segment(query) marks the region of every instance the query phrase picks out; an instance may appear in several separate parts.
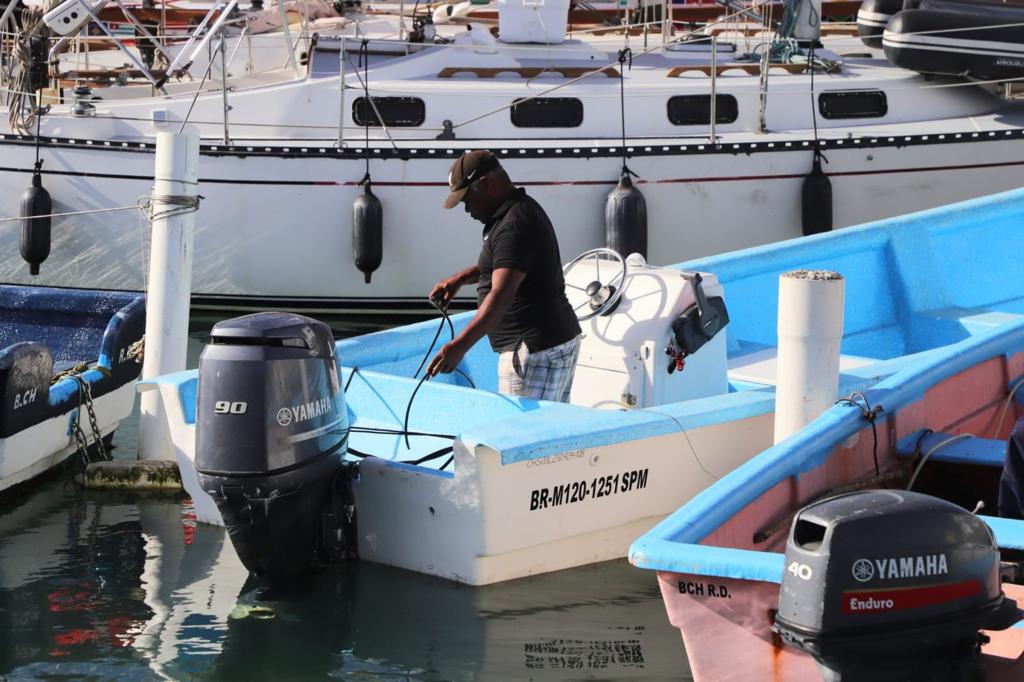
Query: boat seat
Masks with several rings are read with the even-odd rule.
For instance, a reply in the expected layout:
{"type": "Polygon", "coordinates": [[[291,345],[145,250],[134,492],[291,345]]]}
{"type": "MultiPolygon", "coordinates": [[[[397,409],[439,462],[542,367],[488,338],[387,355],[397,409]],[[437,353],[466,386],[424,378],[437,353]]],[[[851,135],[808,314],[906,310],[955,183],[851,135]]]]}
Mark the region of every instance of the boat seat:
{"type": "MultiPolygon", "coordinates": [[[[777,348],[769,347],[760,350],[728,358],[728,375],[730,379],[761,385],[777,385],[777,348]]],[[[877,359],[845,354],[840,354],[840,374],[846,373],[857,368],[877,363],[877,359]]]]}
{"type": "MultiPolygon", "coordinates": [[[[929,460],[956,464],[966,464],[996,468],[1003,468],[1007,445],[1005,440],[988,439],[971,437],[958,440],[947,444],[932,453],[929,460]]],[[[898,441],[896,448],[897,457],[912,458],[919,453],[925,453],[944,441],[954,437],[954,434],[940,433],[927,433],[918,431],[898,441]]]]}
{"type": "Polygon", "coordinates": [[[466,73],[473,74],[481,78],[494,78],[504,74],[515,74],[525,78],[534,78],[544,73],[559,73],[566,78],[577,78],[596,71],[600,71],[610,78],[619,78],[619,71],[613,67],[606,67],[602,69],[596,69],[586,66],[509,67],[459,67],[445,67],[438,73],[437,78],[451,78],[459,74],[466,73]]]}
{"type": "Polygon", "coordinates": [[[917,319],[934,325],[944,323],[953,323],[966,334],[975,335],[1021,320],[1024,315],[1014,311],[1021,309],[1021,303],[1018,299],[1004,302],[1000,304],[1001,310],[982,310],[952,306],[929,310],[918,314],[917,319]]]}

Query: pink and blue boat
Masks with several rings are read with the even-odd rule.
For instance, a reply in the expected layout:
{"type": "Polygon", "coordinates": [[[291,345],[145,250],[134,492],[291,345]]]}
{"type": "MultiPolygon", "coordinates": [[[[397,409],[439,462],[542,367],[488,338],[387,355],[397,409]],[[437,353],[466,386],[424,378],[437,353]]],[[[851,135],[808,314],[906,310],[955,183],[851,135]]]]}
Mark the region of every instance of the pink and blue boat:
{"type": "MultiPolygon", "coordinates": [[[[776,286],[763,266],[823,268],[889,279],[891,286],[862,291],[848,286],[842,355],[875,359],[860,365],[842,364],[839,402],[806,427],[729,472],[633,543],[628,558],[638,568],[655,571],[670,622],[681,631],[693,679],[800,681],[823,679],[815,658],[783,641],[776,621],[782,583],[789,573],[810,579],[809,568],[783,558],[794,517],[801,508],[836,494],[875,489],[909,489],[942,498],[978,513],[990,529],[1008,570],[1024,551],[1024,521],[996,517],[997,499],[1011,429],[1024,410],[1024,269],[1016,249],[1002,247],[1019,229],[1018,207],[1024,194],[1018,192],[964,204],[952,211],[919,213],[896,224],[869,226],[843,233],[847,249],[821,249],[838,234],[742,252],[689,265],[718,274],[738,317],[757,313],[741,308],[754,291],[776,286]],[[867,373],[878,379],[861,390],[854,381],[867,373]]],[[[978,660],[988,680],[1024,679],[1024,623],[1006,629],[988,632],[978,660]]],[[[918,576],[921,589],[954,606],[961,597],[948,585],[936,554],[918,576]]],[[[761,297],[764,313],[759,337],[730,342],[775,344],[774,308],[761,297]]],[[[1003,586],[1006,595],[1024,606],[1024,588],[1007,581],[1003,586]]],[[[853,576],[868,587],[881,568],[853,576]]],[[[868,606],[890,609],[887,592],[868,606]]],[[[824,600],[820,609],[844,607],[824,600]]],[[[895,558],[917,561],[896,551],[895,558]]]]}

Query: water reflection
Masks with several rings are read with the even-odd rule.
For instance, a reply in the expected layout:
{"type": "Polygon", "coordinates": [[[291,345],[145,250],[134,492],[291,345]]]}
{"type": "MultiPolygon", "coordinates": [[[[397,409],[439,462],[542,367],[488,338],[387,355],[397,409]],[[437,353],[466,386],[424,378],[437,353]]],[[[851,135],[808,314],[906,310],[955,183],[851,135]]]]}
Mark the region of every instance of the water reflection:
{"type": "Polygon", "coordinates": [[[617,561],[476,590],[393,568],[353,562],[317,574],[303,594],[286,601],[261,603],[222,529],[195,525],[187,500],[80,492],[60,478],[0,506],[0,674],[15,679],[323,679],[328,678],[438,680],[509,679],[686,679],[685,659],[678,632],[669,627],[652,577],[617,561]],[[269,614],[252,610],[269,605],[269,614]]]}

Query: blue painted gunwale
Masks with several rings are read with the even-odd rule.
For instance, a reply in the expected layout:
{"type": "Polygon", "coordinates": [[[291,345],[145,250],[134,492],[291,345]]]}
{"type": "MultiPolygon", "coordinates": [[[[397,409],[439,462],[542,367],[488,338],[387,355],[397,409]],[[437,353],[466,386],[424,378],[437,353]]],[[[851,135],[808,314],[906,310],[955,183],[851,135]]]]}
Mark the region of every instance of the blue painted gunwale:
{"type": "MultiPolygon", "coordinates": [[[[16,285],[0,285],[0,358],[4,357],[21,343],[28,341],[40,343],[47,347],[54,361],[53,372],[62,371],[82,361],[95,361],[95,369],[89,369],[77,375],[90,387],[93,397],[99,397],[137,378],[142,366],[131,361],[119,362],[119,358],[130,344],[142,336],[145,322],[145,296],[129,292],[16,285]]],[[[33,409],[34,418],[13,426],[15,434],[47,419],[64,414],[69,414],[69,434],[76,418],[80,386],[74,378],[66,377],[46,388],[47,409],[33,409]]]]}
{"type": "MultiPolygon", "coordinates": [[[[760,454],[713,484],[634,542],[629,551],[629,561],[639,568],[680,573],[772,582],[781,582],[783,571],[783,554],[698,544],[742,509],[787,477],[795,477],[824,463],[838,444],[863,428],[865,423],[858,408],[841,404],[831,408],[796,434],[760,454]]],[[[931,352],[864,392],[870,403],[884,406],[887,417],[921,399],[927,390],[950,377],[991,358],[1024,352],[1024,320],[931,352]]],[[[1024,522],[982,517],[988,523],[1001,547],[1024,548],[1024,522]]]]}

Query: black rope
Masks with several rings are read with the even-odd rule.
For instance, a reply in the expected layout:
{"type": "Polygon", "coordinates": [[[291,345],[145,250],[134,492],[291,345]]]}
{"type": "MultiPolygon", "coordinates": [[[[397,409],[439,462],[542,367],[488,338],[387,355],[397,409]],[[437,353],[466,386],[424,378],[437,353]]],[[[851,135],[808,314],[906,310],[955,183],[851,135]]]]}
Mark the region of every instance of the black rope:
{"type": "MultiPolygon", "coordinates": [[[[417,378],[429,358],[444,328],[447,315],[446,314],[441,318],[440,323],[430,344],[419,365],[414,373],[413,378],[417,378]]],[[[454,338],[454,333],[452,330],[452,338],[454,338]]]]}
{"type": "Polygon", "coordinates": [[[442,314],[447,323],[449,327],[450,335],[451,340],[454,340],[455,333],[454,332],[454,326],[451,320],[449,315],[447,313],[447,307],[442,312],[442,314]]]}
{"type": "Polygon", "coordinates": [[[358,366],[354,366],[347,381],[346,382],[344,388],[345,393],[347,393],[350,385],[353,379],[357,374],[361,374],[360,370],[359,370],[358,366]]]}
{"type": "Polygon", "coordinates": [[[475,384],[469,376],[464,372],[456,367],[452,370],[462,376],[468,383],[470,388],[476,388],[475,384]]]}
{"type": "MultiPolygon", "coordinates": [[[[447,446],[414,460],[393,460],[397,463],[412,465],[421,465],[425,463],[453,453],[453,446],[447,446]]],[[[377,456],[357,450],[348,447],[348,453],[360,458],[364,459],[377,456]]],[[[442,470],[448,466],[453,459],[453,455],[438,469],[442,470]]]]}
{"type": "Polygon", "coordinates": [[[384,427],[369,427],[351,426],[350,431],[354,433],[363,433],[379,435],[404,435],[429,437],[455,439],[455,435],[393,429],[389,429],[384,427]]]}
{"type": "Polygon", "coordinates": [[[36,118],[37,127],[35,139],[35,160],[34,167],[35,173],[39,173],[41,168],[42,162],[40,159],[40,141],[42,112],[41,99],[37,99],[36,118]]]}
{"type": "MultiPolygon", "coordinates": [[[[426,363],[446,323],[448,324],[450,335],[450,340],[454,340],[455,335],[454,326],[447,311],[447,306],[443,307],[431,298],[427,301],[441,313],[441,318],[438,329],[433,338],[431,343],[412,378],[416,378],[426,363]]],[[[461,374],[469,381],[470,385],[474,387],[472,380],[456,368],[454,369],[461,374]]]]}
{"type": "Polygon", "coordinates": [[[878,442],[876,421],[879,416],[884,413],[884,409],[882,405],[871,406],[868,400],[864,394],[860,392],[853,392],[849,396],[840,399],[835,402],[836,405],[843,404],[852,406],[859,409],[862,415],[870,424],[872,428],[873,442],[873,447],[872,452],[876,476],[880,474],[880,469],[878,457],[878,442]]]}
{"type": "Polygon", "coordinates": [[[814,44],[812,43],[809,50],[808,64],[808,68],[810,72],[810,96],[812,105],[811,109],[814,141],[814,160],[818,162],[824,161],[827,165],[828,160],[821,151],[820,143],[818,135],[817,122],[817,103],[815,95],[814,86],[815,63],[814,58],[814,44]]]}
{"type": "MultiPolygon", "coordinates": [[[[412,405],[417,394],[423,383],[432,377],[425,373],[417,384],[410,397],[406,407],[402,431],[373,427],[352,427],[350,431],[376,434],[399,435],[403,437],[407,449],[411,449],[409,436],[424,436],[456,439],[454,435],[424,433],[425,432],[411,432],[408,428],[412,405]]],[[[430,356],[446,324],[453,341],[455,336],[454,326],[447,312],[447,306],[442,307],[431,299],[430,303],[441,313],[441,318],[436,332],[428,348],[414,374],[412,378],[417,378],[430,356]]],[[[446,452],[439,451],[419,460],[405,462],[411,464],[416,464],[438,458],[446,452]]],[[[456,367],[452,369],[463,377],[471,388],[476,388],[475,384],[467,374],[456,367]]],[[[359,371],[358,367],[354,367],[345,385],[346,393],[354,377],[359,371]]],[[[360,457],[370,456],[348,448],[350,452],[360,457]]],[[[447,452],[452,451],[449,446],[447,452]]]]}
{"type": "Polygon", "coordinates": [[[417,384],[407,404],[403,425],[404,435],[405,442],[407,449],[411,449],[409,441],[408,424],[412,405],[416,395],[423,383],[429,379],[431,374],[425,373],[422,379],[417,384]]]}
{"type": "Polygon", "coordinates": [[[922,432],[915,443],[914,449],[912,453],[911,462],[911,472],[916,467],[921,456],[923,454],[922,447],[923,442],[926,437],[935,432],[931,429],[926,427],[922,432]]]}
{"type": "Polygon", "coordinates": [[[402,462],[404,463],[414,465],[419,465],[432,460],[437,459],[445,455],[453,452],[454,446],[449,445],[428,454],[415,460],[402,462]]]}
{"type": "MultiPolygon", "coordinates": [[[[359,58],[364,70],[363,87],[364,85],[364,101],[365,105],[368,109],[367,113],[371,114],[375,111],[370,99],[368,88],[368,68],[369,58],[368,47],[369,39],[364,39],[361,43],[359,50],[359,58]]],[[[364,128],[365,134],[364,148],[366,169],[364,177],[359,184],[361,185],[370,183],[370,151],[368,139],[369,133],[369,122],[370,118],[369,115],[364,118],[365,122],[364,128]]],[[[379,124],[383,125],[383,121],[378,121],[379,124]]]]}
{"type": "Polygon", "coordinates": [[[621,129],[622,151],[622,174],[637,175],[627,167],[627,161],[625,119],[624,75],[627,59],[630,70],[632,66],[632,53],[631,49],[627,47],[620,50],[618,54],[620,86],[620,115],[621,129]]]}

